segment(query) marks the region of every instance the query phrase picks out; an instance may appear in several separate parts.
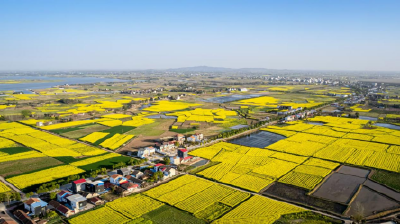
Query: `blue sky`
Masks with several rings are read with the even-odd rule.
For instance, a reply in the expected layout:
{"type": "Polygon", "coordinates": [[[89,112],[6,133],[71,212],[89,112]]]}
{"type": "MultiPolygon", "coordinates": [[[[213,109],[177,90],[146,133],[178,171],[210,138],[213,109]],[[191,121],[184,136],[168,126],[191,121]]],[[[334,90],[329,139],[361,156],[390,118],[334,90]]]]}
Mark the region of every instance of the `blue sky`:
{"type": "Polygon", "coordinates": [[[157,1],[113,1],[89,0],[49,1],[37,0],[33,1],[3,0],[0,3],[0,70],[47,70],[70,69],[157,69],[196,66],[202,65],[234,68],[255,67],[278,69],[349,70],[365,70],[400,71],[400,1],[335,0],[251,1],[222,0],[180,1],[165,0],[157,1]]]}

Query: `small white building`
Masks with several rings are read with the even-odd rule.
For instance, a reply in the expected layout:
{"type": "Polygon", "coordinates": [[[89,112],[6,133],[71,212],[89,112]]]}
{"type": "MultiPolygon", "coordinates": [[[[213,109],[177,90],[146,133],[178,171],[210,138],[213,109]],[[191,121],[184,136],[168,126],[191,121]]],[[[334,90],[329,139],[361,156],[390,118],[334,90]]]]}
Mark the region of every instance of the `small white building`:
{"type": "Polygon", "coordinates": [[[87,199],[81,195],[79,194],[75,194],[68,197],[67,198],[68,203],[71,207],[72,209],[77,210],[81,210],[86,208],[87,203],[87,199]]]}
{"type": "Polygon", "coordinates": [[[239,88],[239,91],[243,92],[247,92],[249,90],[246,88],[239,88]]]}
{"type": "Polygon", "coordinates": [[[181,161],[180,157],[176,156],[170,156],[170,163],[173,164],[178,165],[182,162],[181,161]]]}
{"type": "Polygon", "coordinates": [[[193,135],[192,135],[188,137],[187,136],[187,141],[190,142],[199,142],[203,140],[204,139],[204,135],[202,134],[195,134],[193,135]]]}
{"type": "Polygon", "coordinates": [[[156,150],[154,147],[150,146],[151,147],[147,147],[140,149],[139,148],[138,154],[137,156],[141,158],[144,158],[154,154],[156,150]]]}

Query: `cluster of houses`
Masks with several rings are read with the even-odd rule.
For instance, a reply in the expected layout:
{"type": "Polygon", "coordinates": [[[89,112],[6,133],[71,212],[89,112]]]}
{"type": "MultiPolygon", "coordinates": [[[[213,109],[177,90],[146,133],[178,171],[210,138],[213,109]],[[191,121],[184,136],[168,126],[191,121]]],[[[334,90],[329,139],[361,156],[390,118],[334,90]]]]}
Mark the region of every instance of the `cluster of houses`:
{"type": "Polygon", "coordinates": [[[306,111],[297,113],[292,115],[286,116],[283,121],[286,122],[295,121],[300,119],[304,119],[305,118],[314,116],[314,112],[315,114],[316,110],[309,110],[311,111],[306,111]]]}
{"type": "Polygon", "coordinates": [[[279,115],[283,115],[292,114],[302,110],[304,109],[302,107],[294,108],[291,106],[284,106],[278,105],[278,109],[277,114],[279,115]]]}
{"type": "Polygon", "coordinates": [[[247,92],[249,90],[246,88],[226,88],[227,93],[228,92],[237,91],[243,92],[247,92]]]}
{"type": "Polygon", "coordinates": [[[193,159],[194,159],[193,157],[188,155],[188,150],[186,149],[178,149],[177,156],[170,156],[170,163],[175,165],[179,165],[180,164],[189,162],[193,159]]]}
{"type": "Polygon", "coordinates": [[[161,87],[157,88],[154,89],[152,88],[147,89],[131,90],[124,90],[119,93],[123,94],[127,94],[134,95],[139,94],[137,95],[146,94],[153,93],[157,93],[165,91],[165,88],[161,87]]]}
{"type": "Polygon", "coordinates": [[[157,153],[159,153],[163,155],[168,155],[170,151],[171,152],[178,148],[177,144],[178,145],[183,145],[185,141],[188,142],[200,142],[204,139],[204,135],[200,133],[196,134],[194,134],[187,137],[186,138],[183,134],[179,134],[171,141],[163,141],[157,142],[154,146],[150,146],[142,148],[138,150],[137,157],[142,158],[147,158],[157,153]]]}
{"type": "Polygon", "coordinates": [[[37,217],[46,215],[49,210],[53,210],[64,216],[68,217],[80,212],[105,203],[99,196],[110,191],[123,196],[132,193],[137,189],[142,188],[147,179],[151,177],[156,172],[161,172],[164,174],[162,180],[177,175],[177,170],[170,166],[159,163],[153,167],[142,172],[138,169],[133,169],[133,167],[121,168],[110,173],[110,176],[100,180],[80,179],[71,182],[71,188],[62,190],[56,194],[56,198],[47,202],[44,201],[35,195],[23,203],[23,209],[19,209],[13,212],[16,219],[23,223],[37,223],[33,220],[37,217]]]}

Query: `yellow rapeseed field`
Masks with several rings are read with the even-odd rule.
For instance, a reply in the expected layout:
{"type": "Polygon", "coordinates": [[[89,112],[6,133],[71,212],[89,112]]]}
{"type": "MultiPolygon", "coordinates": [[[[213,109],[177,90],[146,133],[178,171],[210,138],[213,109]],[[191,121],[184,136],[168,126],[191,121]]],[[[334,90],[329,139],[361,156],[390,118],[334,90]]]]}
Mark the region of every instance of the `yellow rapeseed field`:
{"type": "Polygon", "coordinates": [[[158,112],[173,111],[182,110],[192,107],[200,106],[200,104],[188,103],[180,101],[159,101],[153,103],[152,106],[148,107],[143,110],[147,111],[158,112]]]}
{"type": "Polygon", "coordinates": [[[27,174],[24,174],[12,177],[7,179],[8,182],[12,183],[12,184],[20,189],[23,189],[30,186],[34,185],[48,182],[61,178],[85,172],[85,171],[76,167],[69,165],[64,165],[60,166],[54,167],[39,171],[27,174]]]}
{"type": "Polygon", "coordinates": [[[128,141],[134,137],[134,135],[116,134],[110,138],[107,139],[100,144],[102,146],[106,148],[108,148],[114,150],[118,148],[128,141]]]}
{"type": "Polygon", "coordinates": [[[80,140],[88,142],[93,143],[99,140],[100,139],[101,139],[108,135],[110,133],[100,132],[94,132],[82,138],[80,138],[80,140]]]}
{"type": "Polygon", "coordinates": [[[302,212],[306,210],[283,202],[276,201],[259,195],[255,195],[248,200],[244,202],[234,209],[226,214],[221,218],[215,221],[214,223],[219,224],[233,224],[231,223],[240,224],[249,224],[264,223],[266,224],[273,223],[283,215],[288,214],[302,212]]]}
{"type": "Polygon", "coordinates": [[[12,190],[6,185],[2,182],[0,182],[0,193],[2,193],[7,192],[12,190]]]}

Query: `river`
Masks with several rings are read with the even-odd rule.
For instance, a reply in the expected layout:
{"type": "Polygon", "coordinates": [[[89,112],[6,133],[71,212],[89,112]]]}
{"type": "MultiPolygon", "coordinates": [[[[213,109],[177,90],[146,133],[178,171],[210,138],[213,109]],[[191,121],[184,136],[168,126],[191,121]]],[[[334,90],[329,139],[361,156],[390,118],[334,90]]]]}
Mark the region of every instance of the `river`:
{"type": "Polygon", "coordinates": [[[28,89],[43,89],[50,88],[57,85],[72,84],[85,84],[105,82],[127,82],[131,80],[125,80],[110,78],[85,77],[62,77],[40,76],[0,76],[0,80],[43,80],[43,82],[26,83],[4,84],[0,84],[0,91],[5,91],[9,90],[16,91],[21,91],[25,93],[31,93],[28,89]]]}

